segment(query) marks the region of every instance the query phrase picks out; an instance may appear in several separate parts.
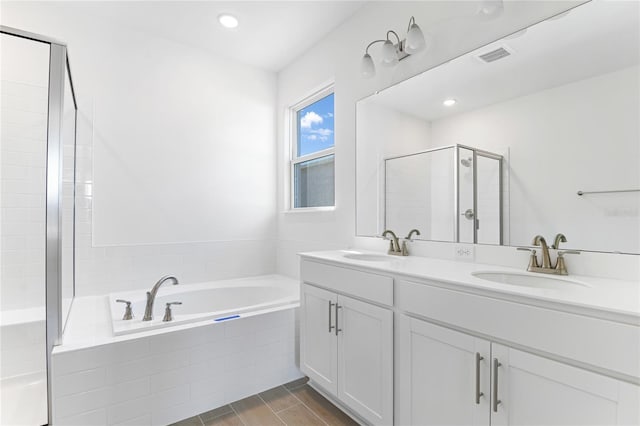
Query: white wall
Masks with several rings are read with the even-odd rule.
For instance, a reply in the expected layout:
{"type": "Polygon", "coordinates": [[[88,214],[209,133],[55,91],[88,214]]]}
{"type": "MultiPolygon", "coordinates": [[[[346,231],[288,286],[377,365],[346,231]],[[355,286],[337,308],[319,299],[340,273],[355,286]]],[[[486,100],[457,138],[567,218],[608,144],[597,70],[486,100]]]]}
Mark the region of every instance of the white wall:
{"type": "Polygon", "coordinates": [[[1,2],[1,24],[57,38],[68,43],[73,77],[79,104],[78,135],[77,264],[76,295],[103,294],[123,289],[148,288],[163,274],[174,274],[184,283],[268,273],[275,271],[275,131],[274,126],[275,74],[213,56],[208,52],[113,24],[91,14],[74,9],[74,3],[1,2]]]}
{"type": "MultiPolygon", "coordinates": [[[[278,141],[279,145],[278,170],[278,272],[293,276],[298,276],[298,263],[297,252],[320,249],[343,248],[357,244],[367,244],[367,239],[355,239],[355,136],[356,132],[355,113],[356,101],[379,90],[564,10],[577,2],[507,1],[503,16],[497,21],[480,21],[474,18],[477,2],[372,2],[293,63],[278,74],[278,141]],[[331,212],[289,213],[284,211],[287,154],[285,116],[287,107],[297,102],[323,83],[335,80],[336,210],[331,212]],[[372,80],[364,80],[359,73],[360,60],[368,43],[372,40],[382,38],[388,28],[403,32],[411,15],[421,27],[432,34],[435,40],[433,49],[402,61],[397,67],[390,69],[378,68],[378,76],[372,80]]],[[[375,240],[370,244],[385,249],[386,243],[375,240]]],[[[379,58],[379,51],[372,47],[371,54],[379,58]]]]}
{"type": "MultiPolygon", "coordinates": [[[[366,144],[366,150],[360,150],[361,155],[356,158],[356,169],[357,177],[363,189],[357,196],[369,199],[359,199],[359,203],[370,206],[377,206],[376,212],[358,210],[356,219],[359,234],[365,234],[378,235],[384,231],[385,215],[389,210],[384,207],[383,203],[390,203],[389,199],[385,199],[385,158],[412,153],[426,149],[430,146],[429,139],[430,125],[423,120],[375,103],[373,97],[370,102],[363,101],[357,112],[357,132],[361,143],[366,144]]],[[[407,182],[403,182],[403,191],[411,191],[407,182]]],[[[393,203],[404,204],[401,199],[394,199],[393,203]]],[[[396,196],[403,197],[396,192],[396,196]]]]}
{"type": "Polygon", "coordinates": [[[614,252],[640,253],[640,195],[628,193],[578,197],[577,190],[630,189],[640,182],[640,169],[637,164],[640,154],[638,119],[640,112],[637,95],[640,90],[640,68],[635,66],[568,84],[447,118],[431,122],[431,140],[434,146],[448,145],[455,141],[496,153],[508,152],[510,213],[510,245],[529,245],[533,236],[545,230],[549,239],[558,232],[564,233],[569,241],[563,246],[577,249],[614,252]]]}

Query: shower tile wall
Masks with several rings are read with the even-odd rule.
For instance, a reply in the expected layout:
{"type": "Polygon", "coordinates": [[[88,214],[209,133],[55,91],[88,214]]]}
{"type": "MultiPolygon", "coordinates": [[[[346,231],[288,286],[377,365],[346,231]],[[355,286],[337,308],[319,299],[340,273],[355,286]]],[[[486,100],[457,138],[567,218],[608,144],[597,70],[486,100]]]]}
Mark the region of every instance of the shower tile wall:
{"type": "Polygon", "coordinates": [[[3,313],[3,323],[10,319],[8,311],[44,308],[45,292],[45,188],[48,91],[48,45],[2,34],[2,61],[0,92],[0,120],[2,124],[0,132],[0,176],[2,184],[0,195],[1,273],[0,309],[3,313]]]}
{"type": "Polygon", "coordinates": [[[155,244],[128,246],[92,247],[93,170],[93,146],[94,140],[93,117],[83,107],[83,101],[81,98],[78,114],[78,127],[76,165],[77,169],[76,206],[76,296],[97,295],[132,289],[149,289],[162,275],[173,274],[183,283],[191,283],[247,276],[263,275],[275,272],[276,245],[274,240],[219,241],[170,244],[155,244]]]}

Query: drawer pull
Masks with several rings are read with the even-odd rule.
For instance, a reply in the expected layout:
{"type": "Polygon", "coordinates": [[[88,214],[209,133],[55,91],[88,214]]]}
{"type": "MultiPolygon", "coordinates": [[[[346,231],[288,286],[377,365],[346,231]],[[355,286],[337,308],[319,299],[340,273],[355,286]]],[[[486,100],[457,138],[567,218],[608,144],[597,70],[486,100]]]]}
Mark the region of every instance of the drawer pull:
{"type": "Polygon", "coordinates": [[[493,360],[493,391],[492,400],[493,412],[498,412],[498,405],[502,402],[498,398],[498,368],[503,365],[495,357],[493,360]]]}
{"type": "Polygon", "coordinates": [[[332,306],[335,305],[332,301],[329,301],[328,311],[329,309],[328,316],[328,320],[329,324],[328,327],[328,331],[330,334],[335,327],[335,326],[332,325],[332,319],[331,321],[332,313],[332,306]]]}
{"type": "Polygon", "coordinates": [[[338,333],[343,330],[340,328],[338,328],[338,310],[343,308],[337,302],[335,305],[335,317],[336,321],[335,330],[335,335],[338,336],[338,333]]]}
{"type": "Polygon", "coordinates": [[[480,404],[480,397],[484,396],[484,395],[480,390],[481,385],[480,384],[480,361],[484,359],[480,354],[481,353],[476,352],[475,361],[475,402],[476,404],[480,404]]]}

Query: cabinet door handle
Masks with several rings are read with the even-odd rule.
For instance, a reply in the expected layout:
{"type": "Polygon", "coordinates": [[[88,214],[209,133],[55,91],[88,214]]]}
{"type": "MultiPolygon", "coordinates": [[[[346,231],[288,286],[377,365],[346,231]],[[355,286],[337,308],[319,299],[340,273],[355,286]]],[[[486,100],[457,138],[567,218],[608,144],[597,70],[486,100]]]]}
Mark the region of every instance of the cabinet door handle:
{"type": "Polygon", "coordinates": [[[476,352],[475,359],[475,369],[476,367],[475,376],[475,402],[476,404],[480,404],[480,397],[484,396],[483,392],[480,391],[480,361],[484,359],[480,354],[481,353],[476,352]]]}
{"type": "Polygon", "coordinates": [[[335,329],[335,335],[338,336],[338,333],[343,330],[339,328],[338,327],[338,310],[342,308],[337,302],[335,305],[335,318],[336,322],[335,329]]]}
{"type": "Polygon", "coordinates": [[[335,326],[332,325],[331,316],[332,318],[332,306],[335,305],[332,301],[329,300],[328,311],[328,323],[329,323],[328,327],[328,331],[330,334],[335,327],[335,326]]]}
{"type": "Polygon", "coordinates": [[[498,368],[503,365],[495,357],[493,360],[493,387],[492,404],[493,412],[498,412],[498,405],[502,402],[498,398],[498,368]]]}

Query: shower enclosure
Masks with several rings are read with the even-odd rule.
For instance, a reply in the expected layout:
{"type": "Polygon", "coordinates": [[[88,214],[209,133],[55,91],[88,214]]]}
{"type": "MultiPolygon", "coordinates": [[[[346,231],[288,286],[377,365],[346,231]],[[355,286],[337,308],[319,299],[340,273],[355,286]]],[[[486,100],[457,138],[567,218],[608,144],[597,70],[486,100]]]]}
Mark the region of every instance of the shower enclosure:
{"type": "Polygon", "coordinates": [[[415,227],[421,231],[420,239],[438,241],[448,241],[466,243],[503,244],[503,199],[502,182],[503,156],[472,147],[458,144],[385,159],[384,228],[396,231],[403,235],[415,227]]]}
{"type": "Polygon", "coordinates": [[[46,37],[3,26],[0,30],[0,167],[0,239],[1,243],[0,284],[0,424],[15,425],[41,425],[49,423],[51,409],[48,399],[50,384],[50,360],[53,346],[61,342],[66,319],[71,307],[75,291],[75,159],[77,106],[65,44],[46,37]]]}

